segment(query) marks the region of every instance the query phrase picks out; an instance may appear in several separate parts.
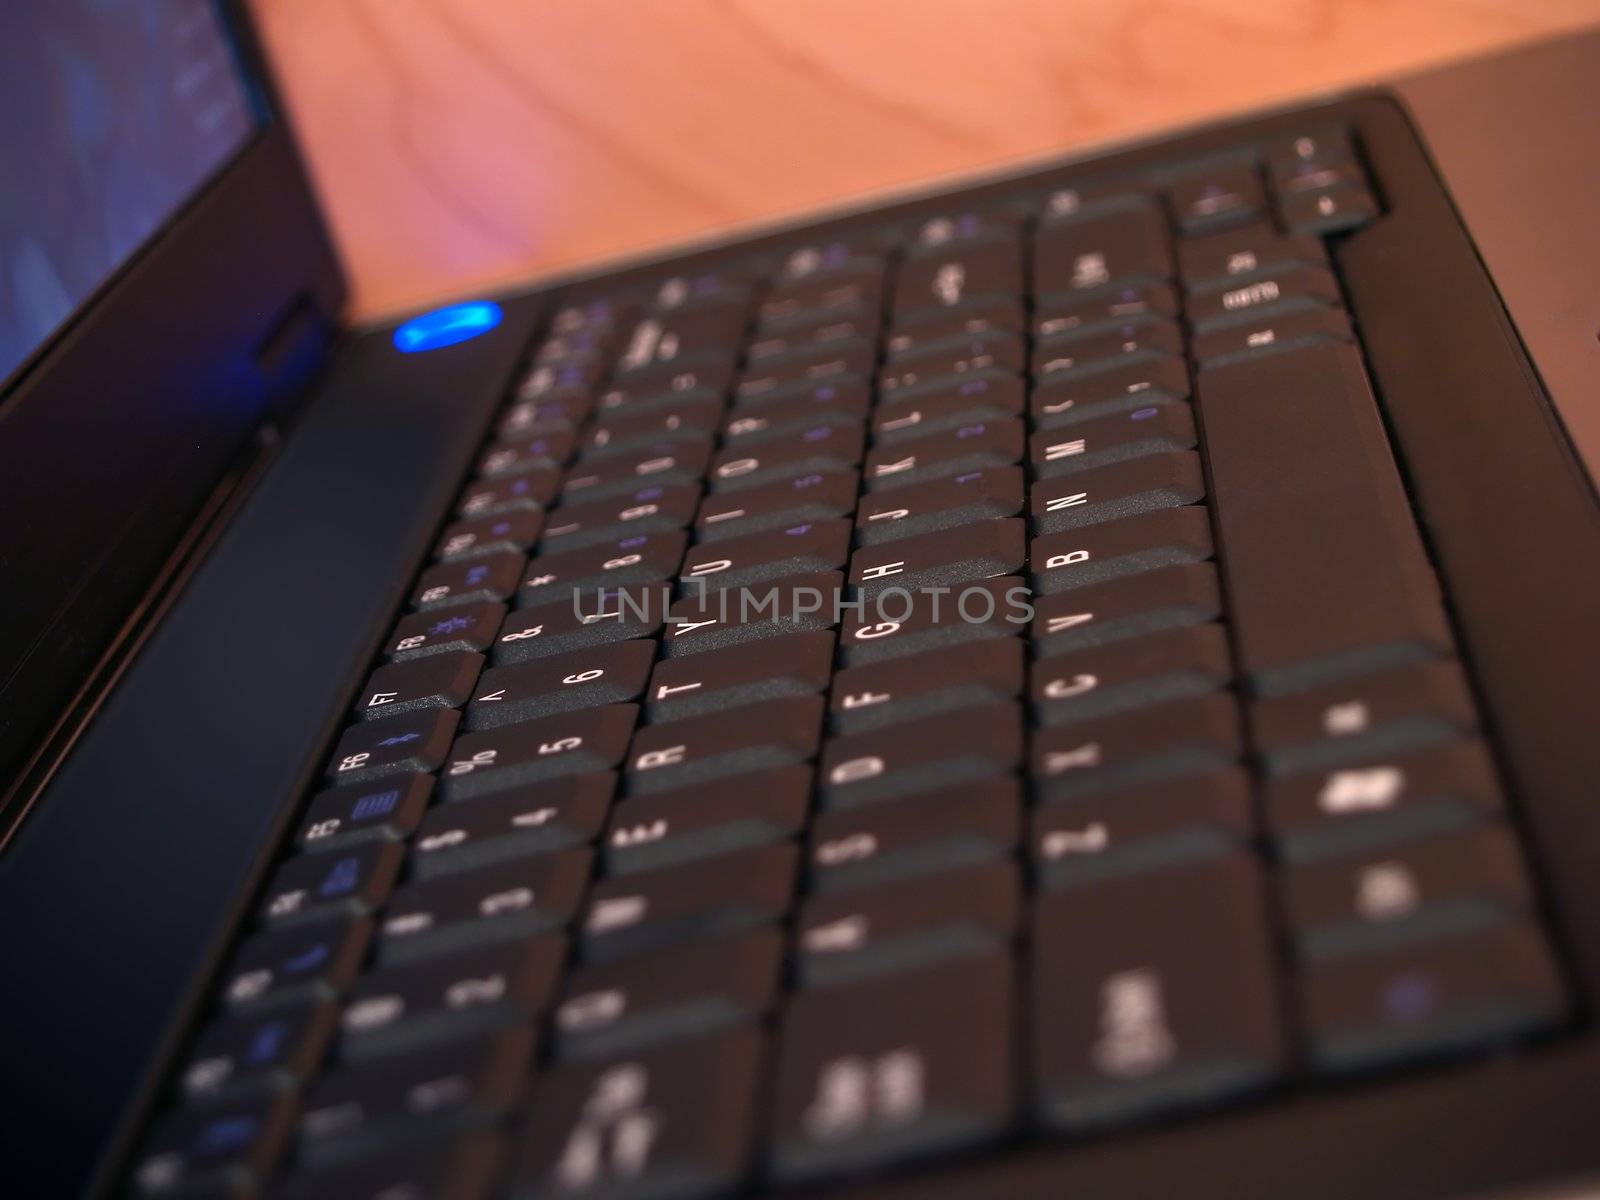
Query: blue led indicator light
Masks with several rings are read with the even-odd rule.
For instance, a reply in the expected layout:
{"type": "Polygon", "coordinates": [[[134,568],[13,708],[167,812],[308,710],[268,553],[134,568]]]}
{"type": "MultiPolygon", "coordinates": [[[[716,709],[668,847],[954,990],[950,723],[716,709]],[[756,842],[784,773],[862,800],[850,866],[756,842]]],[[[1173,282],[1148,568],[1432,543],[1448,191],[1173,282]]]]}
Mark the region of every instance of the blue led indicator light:
{"type": "Polygon", "coordinates": [[[463,342],[496,327],[502,321],[502,312],[497,304],[487,301],[474,301],[443,307],[412,318],[395,329],[392,339],[396,348],[406,353],[427,351],[463,342]]]}

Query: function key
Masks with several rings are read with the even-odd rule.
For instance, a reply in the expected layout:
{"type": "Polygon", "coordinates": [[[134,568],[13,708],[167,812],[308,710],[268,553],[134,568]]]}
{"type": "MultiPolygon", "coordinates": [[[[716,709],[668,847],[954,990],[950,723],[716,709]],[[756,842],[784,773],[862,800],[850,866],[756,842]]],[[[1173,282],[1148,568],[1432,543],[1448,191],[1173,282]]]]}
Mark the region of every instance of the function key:
{"type": "Polygon", "coordinates": [[[316,1001],[273,1012],[227,1017],[211,1025],[197,1041],[177,1079],[186,1102],[209,1104],[254,1093],[273,1091],[307,1078],[319,1067],[335,1027],[336,1013],[332,1005],[324,1001],[316,1001]]]}
{"type": "Polygon", "coordinates": [[[358,695],[354,713],[361,719],[384,718],[431,708],[457,708],[466,703],[483,665],[485,657],[473,651],[454,651],[449,653],[432,655],[411,661],[387,664],[374,672],[358,695]]]}
{"type": "Polygon", "coordinates": [[[378,782],[369,787],[343,787],[321,792],[311,803],[295,836],[300,849],[324,851],[362,841],[398,841],[407,835],[419,822],[431,796],[433,781],[428,775],[415,775],[378,782]]]}
{"type": "Polygon", "coordinates": [[[438,564],[423,572],[411,597],[412,606],[428,611],[473,602],[496,602],[506,600],[518,587],[526,558],[520,553],[498,551],[475,559],[438,564]]]}
{"type": "Polygon", "coordinates": [[[404,859],[404,849],[393,841],[345,847],[332,853],[297,857],[278,869],[258,909],[262,920],[276,926],[342,915],[364,915],[383,904],[393,888],[404,859]]]}
{"type": "Polygon", "coordinates": [[[554,467],[543,467],[519,474],[471,484],[463,493],[456,511],[463,517],[481,517],[505,512],[537,510],[554,499],[560,485],[561,471],[554,467]]]}
{"type": "Polygon", "coordinates": [[[966,248],[964,244],[981,241],[1006,240],[1017,241],[1020,221],[1016,214],[1000,210],[984,211],[968,211],[929,218],[916,227],[906,254],[912,257],[928,254],[937,255],[966,248]]]}
{"type": "Polygon", "coordinates": [[[219,994],[229,1010],[250,1011],[283,1006],[314,999],[331,999],[348,986],[360,968],[371,933],[371,922],[364,918],[331,920],[257,934],[243,944],[223,975],[219,994]]]}
{"type": "Polygon", "coordinates": [[[1259,175],[1253,166],[1223,167],[1193,174],[1171,184],[1168,193],[1168,201],[1183,233],[1192,233],[1263,217],[1266,210],[1266,198],[1259,175]]]}
{"type": "Polygon", "coordinates": [[[270,1172],[292,1133],[295,1099],[292,1093],[277,1093],[230,1105],[182,1110],[159,1121],[132,1170],[134,1195],[150,1197],[208,1195],[237,1196],[250,1194],[250,1186],[270,1172]]]}
{"type": "Polygon", "coordinates": [[[377,777],[410,773],[430,773],[443,763],[460,716],[450,709],[429,709],[395,716],[381,721],[364,722],[347,730],[341,739],[327,768],[327,776],[336,783],[357,779],[363,783],[377,777]]]}
{"type": "Polygon", "coordinates": [[[426,656],[456,651],[484,651],[492,642],[506,612],[505,606],[497,603],[463,604],[445,612],[434,611],[409,614],[398,623],[386,645],[385,656],[396,661],[407,661],[426,656]]]}

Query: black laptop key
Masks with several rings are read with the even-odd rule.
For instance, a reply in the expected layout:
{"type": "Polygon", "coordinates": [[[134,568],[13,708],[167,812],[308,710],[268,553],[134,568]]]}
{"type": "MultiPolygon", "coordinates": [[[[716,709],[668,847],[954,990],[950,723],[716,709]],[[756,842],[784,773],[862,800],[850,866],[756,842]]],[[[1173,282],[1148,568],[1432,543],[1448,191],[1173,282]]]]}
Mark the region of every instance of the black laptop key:
{"type": "Polygon", "coordinates": [[[629,535],[657,533],[685,527],[691,522],[700,498],[700,489],[697,483],[680,482],[668,484],[646,483],[627,493],[587,503],[565,505],[549,513],[539,546],[542,553],[555,553],[608,541],[614,541],[629,535]]]}
{"type": "Polygon", "coordinates": [[[566,477],[561,493],[562,504],[587,503],[629,494],[647,482],[660,485],[692,483],[700,479],[712,452],[712,437],[708,433],[702,440],[681,440],[654,444],[595,461],[577,464],[566,477]]]}
{"type": "Polygon", "coordinates": [[[863,495],[856,517],[856,539],[869,545],[905,537],[936,532],[991,519],[1017,516],[1022,510],[1025,485],[1020,467],[1002,466],[968,471],[907,486],[863,495]]]}
{"type": "Polygon", "coordinates": [[[829,808],[871,803],[943,786],[974,783],[1013,772],[1020,767],[1023,753],[1023,723],[1019,705],[1008,702],[970,708],[876,730],[832,738],[823,749],[820,774],[821,800],[829,808]]]}
{"type": "Polygon", "coordinates": [[[783,937],[777,929],[767,928],[723,939],[711,939],[613,962],[583,965],[575,969],[566,982],[563,996],[553,1009],[551,1024],[557,1040],[556,1053],[562,1059],[607,1057],[650,1045],[680,1041],[734,1025],[754,1023],[777,1001],[781,980],[783,937]]]}
{"type": "Polygon", "coordinates": [[[630,532],[617,540],[557,554],[540,554],[529,561],[517,597],[518,605],[572,604],[575,589],[612,589],[671,579],[677,572],[688,539],[680,529],[650,534],[630,532]]]}
{"type": "Polygon", "coordinates": [[[1428,563],[1357,350],[1327,345],[1200,372],[1199,390],[1219,533],[1231,582],[1232,610],[1243,669],[1258,691],[1272,693],[1307,687],[1346,674],[1419,660],[1450,651],[1450,636],[1433,573],[1428,563]]]}
{"type": "Polygon", "coordinates": [[[531,1030],[504,1030],[457,1043],[339,1068],[323,1077],[306,1095],[299,1121],[298,1158],[308,1164],[336,1163],[488,1123],[503,1114],[520,1096],[534,1038],[531,1030]]]}
{"type": "Polygon", "coordinates": [[[690,398],[711,398],[720,401],[730,386],[735,372],[735,361],[732,355],[722,355],[714,358],[659,368],[636,371],[615,379],[599,394],[597,408],[598,413],[634,416],[655,410],[671,410],[690,398]]]}
{"type": "Polygon", "coordinates": [[[939,872],[911,875],[871,885],[810,897],[796,918],[797,973],[805,987],[831,986],[869,977],[914,971],[948,959],[976,957],[1007,949],[1017,929],[1021,887],[1014,863],[1003,860],[955,866],[939,872]]]}
{"type": "Polygon", "coordinates": [[[929,433],[957,428],[974,423],[1021,416],[1025,407],[1025,383],[1016,376],[983,375],[974,378],[954,381],[942,388],[919,391],[902,397],[886,399],[873,409],[871,431],[875,445],[885,446],[922,437],[929,433]]]}
{"type": "Polygon", "coordinates": [[[839,518],[820,521],[805,522],[689,548],[679,569],[681,585],[689,595],[697,594],[698,589],[757,584],[791,575],[842,568],[850,555],[851,524],[847,519],[839,518]]]}
{"type": "Polygon", "coordinates": [[[886,354],[891,359],[904,355],[917,353],[939,344],[994,333],[1020,333],[1026,325],[1020,293],[1007,294],[980,294],[947,307],[943,305],[897,314],[893,326],[884,340],[886,354]]]}
{"type": "Polygon", "coordinates": [[[1081,648],[1219,620],[1222,614],[1221,592],[1215,567],[1209,563],[1186,563],[1135,574],[1040,598],[1035,602],[1030,641],[1038,657],[1072,652],[1081,648]]]}
{"type": "Polygon", "coordinates": [[[1386,670],[1257,703],[1251,714],[1254,742],[1272,771],[1286,771],[1331,765],[1374,754],[1401,753],[1411,746],[1451,739],[1472,732],[1478,725],[1478,714],[1460,666],[1449,659],[1386,670]]]}
{"type": "Polygon", "coordinates": [[[550,503],[557,495],[563,471],[555,467],[544,467],[513,475],[475,482],[463,491],[456,510],[462,517],[472,518],[508,512],[537,510],[550,503]]]}
{"type": "Polygon", "coordinates": [[[653,668],[645,698],[647,715],[651,722],[671,721],[744,706],[748,704],[781,697],[816,694],[828,690],[835,638],[829,629],[785,634],[726,649],[663,660],[653,668]]]}
{"type": "Polygon", "coordinates": [[[749,364],[734,390],[735,401],[740,402],[774,395],[794,387],[833,381],[857,380],[870,373],[877,361],[876,347],[871,339],[863,338],[854,341],[826,344],[796,351],[780,358],[770,358],[749,364]]]}
{"type": "Polygon", "coordinates": [[[796,575],[773,581],[758,588],[707,589],[704,595],[690,594],[671,605],[663,640],[664,654],[673,657],[708,652],[805,631],[828,630],[838,623],[839,598],[844,587],[842,575],[835,570],[796,575]]]}
{"type": "Polygon", "coordinates": [[[618,377],[655,368],[671,368],[735,353],[742,338],[747,319],[747,304],[741,297],[726,302],[696,306],[682,311],[642,316],[622,337],[615,369],[618,377]]]}
{"type": "Polygon", "coordinates": [[[1308,969],[1303,983],[1312,1063],[1324,1071],[1356,1070],[1504,1044],[1550,1028],[1565,1018],[1570,1003],[1541,933],[1530,924],[1518,923],[1475,934],[1407,945],[1372,954],[1336,959],[1308,969]]]}
{"type": "Polygon", "coordinates": [[[315,999],[332,999],[355,979],[373,931],[368,918],[336,918],[256,934],[243,943],[222,975],[218,993],[227,1009],[243,1012],[277,1008],[315,999]]]}
{"type": "Polygon", "coordinates": [[[1058,430],[1037,433],[1030,439],[1028,456],[1037,478],[1046,478],[1080,472],[1107,464],[1166,452],[1189,451],[1198,444],[1191,410],[1185,405],[1164,405],[1137,409],[1058,430]]]}
{"type": "Polygon", "coordinates": [[[739,492],[778,481],[792,480],[820,473],[852,467],[861,460],[864,435],[860,426],[821,424],[792,439],[746,447],[735,444],[720,451],[712,461],[707,479],[712,490],[721,493],[739,492]]]}
{"type": "Polygon", "coordinates": [[[1250,842],[1255,830],[1250,781],[1240,768],[1223,768],[1139,786],[1098,792],[1039,805],[1033,810],[1029,852],[1039,886],[1047,888],[1142,871],[1160,870],[1187,861],[1223,855],[1250,842]]]}
{"type": "Polygon", "coordinates": [[[480,678],[465,711],[466,729],[483,730],[585,708],[637,700],[644,689],[655,654],[655,644],[647,640],[620,641],[489,669],[480,678]]]}
{"type": "Polygon", "coordinates": [[[445,529],[435,546],[434,556],[443,561],[471,558],[498,551],[526,553],[538,538],[545,518],[541,512],[512,511],[495,515],[471,518],[454,523],[445,529]]]}
{"type": "Polygon", "coordinates": [[[348,846],[326,854],[296,857],[279,868],[267,888],[258,910],[263,921],[278,926],[339,915],[359,915],[371,912],[384,903],[394,885],[405,857],[403,847],[389,841],[348,846]]]}
{"type": "Polygon", "coordinates": [[[1202,562],[1212,557],[1213,551],[1209,513],[1198,505],[1153,511],[1108,522],[1034,538],[1029,547],[1029,565],[1035,592],[1049,594],[1180,564],[1202,562]]]}
{"type": "Polygon", "coordinates": [[[1325,235],[1342,232],[1361,226],[1378,215],[1378,207],[1370,192],[1363,187],[1334,186],[1323,189],[1307,189],[1283,195],[1280,200],[1280,210],[1284,224],[1291,233],[1325,235]]]}
{"type": "Polygon", "coordinates": [[[1017,417],[997,420],[979,420],[891,445],[878,447],[869,452],[863,465],[863,476],[869,487],[875,489],[900,489],[927,481],[1015,463],[1022,459],[1025,439],[1022,423],[1017,417]]]}
{"type": "Polygon", "coordinates": [[[652,406],[644,412],[631,412],[626,407],[608,410],[579,441],[579,461],[590,462],[635,450],[645,446],[669,444],[675,440],[698,441],[715,432],[722,420],[723,404],[720,398],[704,395],[687,397],[670,406],[652,406]]]}
{"type": "Polygon", "coordinates": [[[1179,311],[1177,294],[1170,284],[1158,283],[1130,286],[1085,296],[1066,294],[1038,304],[1032,332],[1039,341],[1049,338],[1064,339],[1096,333],[1133,322],[1175,318],[1179,311]]]}
{"type": "Polygon", "coordinates": [[[1164,355],[1136,361],[1115,360],[1109,365],[1087,373],[1065,373],[1039,382],[1028,407],[1036,429],[1055,429],[1107,416],[1185,401],[1190,393],[1189,368],[1178,355],[1164,355]]]}
{"type": "Polygon", "coordinates": [[[411,613],[398,622],[386,645],[385,656],[396,661],[405,661],[430,655],[459,651],[483,652],[491,645],[506,613],[505,605],[491,602],[459,605],[447,611],[411,613]]]}
{"type": "Polygon", "coordinates": [[[1532,902],[1524,857],[1507,827],[1496,821],[1360,854],[1301,864],[1285,876],[1286,914],[1304,955],[1319,958],[1435,938],[1509,922],[1528,914],[1532,902]]]}
{"type": "Polygon", "coordinates": [[[656,869],[789,839],[803,830],[810,812],[811,767],[792,765],[702,782],[689,787],[626,799],[615,805],[603,843],[606,868],[610,875],[656,869]]]}
{"type": "Polygon", "coordinates": [[[759,336],[785,329],[845,318],[872,317],[881,311],[885,273],[879,264],[863,264],[836,271],[823,272],[782,282],[773,288],[758,309],[759,336]]]}
{"type": "Polygon", "coordinates": [[[557,933],[535,938],[506,942],[372,971],[352,991],[341,1017],[341,1053],[351,1059],[418,1048],[425,1044],[530,1022],[552,995],[564,955],[564,939],[557,933]]]}
{"type": "Polygon", "coordinates": [[[1036,534],[1051,534],[1139,515],[1143,513],[1201,503],[1206,493],[1204,475],[1199,455],[1187,452],[1155,454],[1128,462],[1117,463],[1041,482],[1031,490],[1031,525],[1036,534]]]}
{"type": "Polygon", "coordinates": [[[973,641],[1014,636],[1026,629],[1030,590],[1017,575],[970,582],[953,589],[935,587],[910,592],[909,604],[899,595],[885,596],[881,607],[868,598],[859,610],[846,611],[840,633],[840,650],[850,666],[908,655],[935,651],[973,641]]]}
{"type": "Polygon", "coordinates": [[[836,732],[853,733],[968,707],[1013,699],[1022,692],[1025,672],[1022,639],[996,638],[960,644],[936,651],[847,668],[834,677],[830,703],[830,722],[836,732]]]}
{"type": "Polygon", "coordinates": [[[413,661],[387,664],[374,672],[358,695],[355,712],[358,717],[366,719],[381,718],[428,709],[462,707],[471,695],[485,660],[483,655],[473,651],[454,651],[429,656],[413,661]]]}
{"type": "Polygon", "coordinates": [[[268,1174],[286,1146],[292,1133],[296,1101],[293,1093],[271,1093],[221,1106],[179,1110],[158,1121],[131,1168],[132,1194],[143,1197],[182,1196],[249,1197],[253,1191],[252,1184],[268,1174]]]}
{"type": "Polygon", "coordinates": [[[902,975],[819,991],[792,1002],[782,1025],[770,1163],[772,1172],[783,1182],[859,1171],[969,1149],[1002,1137],[1013,1121],[1013,996],[1010,955],[992,954],[902,975]]]}
{"type": "Polygon", "coordinates": [[[746,1174],[760,1095],[761,1036],[752,1030],[736,1030],[678,1045],[652,1049],[608,1061],[564,1065],[542,1078],[535,1088],[514,1171],[511,1194],[519,1200],[550,1200],[575,1196],[622,1200],[683,1200],[731,1194],[746,1174]]]}
{"type": "Polygon", "coordinates": [[[1242,725],[1237,703],[1230,693],[1216,693],[1180,700],[1129,713],[1062,725],[1040,731],[1032,741],[1032,771],[1043,799],[1063,798],[1208,772],[1232,766],[1242,755],[1244,746],[1242,725]]]}
{"type": "Polygon", "coordinates": [[[495,665],[521,662],[550,655],[563,654],[631,639],[648,638],[659,632],[667,615],[671,597],[671,585],[663,583],[580,591],[561,603],[553,603],[511,612],[502,623],[491,652],[495,665]]]}
{"type": "Polygon", "coordinates": [[[412,1140],[388,1150],[322,1169],[297,1171],[270,1195],[276,1200],[408,1200],[427,1196],[431,1200],[484,1200],[489,1196],[504,1156],[503,1138],[493,1130],[479,1128],[455,1135],[419,1141],[412,1140]]]}
{"type": "Polygon", "coordinates": [[[593,399],[581,391],[570,391],[556,399],[535,398],[515,400],[502,409],[495,427],[495,440],[511,440],[557,429],[578,429],[593,410],[593,399]]]}
{"type": "Polygon", "coordinates": [[[485,451],[478,463],[479,475],[489,479],[504,475],[561,466],[571,457],[576,439],[570,431],[553,431],[492,445],[485,451]]]}
{"type": "Polygon", "coordinates": [[[516,861],[584,844],[597,838],[605,822],[615,784],[612,772],[573,775],[481,796],[436,808],[424,820],[412,842],[411,875],[426,879],[503,862],[516,861]]]}
{"type": "Polygon", "coordinates": [[[279,1010],[224,1017],[206,1029],[192,1047],[176,1077],[185,1103],[209,1105],[285,1088],[310,1077],[320,1065],[336,1027],[337,1012],[326,1000],[313,1000],[279,1010]]]}
{"type": "Polygon", "coordinates": [[[1020,295],[1023,289],[1022,258],[1019,239],[1013,238],[941,247],[937,253],[923,255],[905,263],[897,274],[894,314],[896,320],[916,314],[950,309],[977,298],[992,296],[1010,297],[1020,295]]]}
{"type": "Polygon", "coordinates": [[[1484,744],[1474,739],[1461,739],[1386,756],[1358,758],[1325,770],[1310,770],[1268,780],[1265,792],[1266,820],[1283,853],[1290,858],[1313,858],[1394,844],[1413,837],[1455,829],[1504,812],[1496,770],[1484,744]]]}
{"type": "Polygon", "coordinates": [[[1168,190],[1168,201],[1181,231],[1189,234],[1207,231],[1231,224],[1265,217],[1267,202],[1260,176],[1253,166],[1215,168],[1189,175],[1171,184],[1168,190]]]}
{"type": "Polygon", "coordinates": [[[1012,777],[998,777],[973,784],[920,793],[897,800],[820,814],[812,824],[807,847],[807,863],[812,889],[819,892],[839,891],[911,876],[947,871],[977,863],[1011,859],[1019,839],[1023,807],[1020,783],[1012,777]]]}
{"type": "Polygon", "coordinates": [[[1153,205],[1133,207],[1094,218],[1065,221],[1043,221],[1036,232],[1033,279],[1035,292],[1041,297],[1080,292],[1120,285],[1160,282],[1174,274],[1168,234],[1162,215],[1153,205]]]}
{"type": "Polygon", "coordinates": [[[975,209],[933,217],[921,222],[905,252],[909,266],[931,260],[937,261],[985,247],[1008,246],[1015,257],[1023,215],[1018,205],[1009,204],[985,210],[975,209]]]}
{"type": "Polygon", "coordinates": [[[582,955],[588,961],[604,961],[656,947],[761,927],[782,921],[791,906],[798,860],[796,848],[788,843],[745,850],[686,865],[614,877],[594,885],[580,925],[582,955]]]}
{"type": "Polygon", "coordinates": [[[576,911],[590,875],[591,856],[587,849],[568,849],[516,862],[498,864],[414,884],[397,890],[379,920],[378,954],[384,963],[407,961],[483,943],[523,938],[565,925],[576,911]]]}
{"type": "Polygon", "coordinates": [[[758,335],[746,346],[746,358],[750,364],[761,364],[815,351],[825,353],[830,349],[865,339],[869,341],[876,338],[880,323],[876,314],[868,315],[858,314],[819,319],[816,323],[787,326],[778,331],[758,335]]]}
{"type": "Polygon", "coordinates": [[[925,349],[906,353],[893,359],[878,374],[878,387],[881,394],[891,396],[944,386],[965,376],[989,373],[1002,376],[1020,373],[1026,365],[1026,354],[1020,335],[1007,332],[966,337],[952,343],[931,345],[925,349]]]}
{"type": "Polygon", "coordinates": [[[1041,341],[1033,350],[1032,369],[1041,386],[1113,369],[1126,362],[1153,359],[1160,360],[1183,353],[1182,333],[1174,321],[1167,320],[1135,322],[1085,335],[1041,341]]]}
{"type": "Polygon", "coordinates": [[[635,735],[628,751],[626,789],[633,793],[681,787],[723,776],[804,762],[816,754],[825,702],[819,695],[802,695],[764,701],[733,712],[721,712],[643,728],[635,735]]]}
{"type": "Polygon", "coordinates": [[[1325,267],[1297,267],[1216,291],[1190,296],[1186,303],[1187,316],[1194,328],[1200,332],[1300,311],[1341,304],[1342,297],[1337,279],[1325,267]]]}
{"type": "Polygon", "coordinates": [[[731,492],[719,492],[704,497],[695,519],[695,532],[702,541],[714,541],[803,522],[849,516],[854,511],[859,487],[859,473],[853,466],[809,473],[731,492]]]}
{"type": "Polygon", "coordinates": [[[1024,564],[1026,540],[1025,522],[1019,518],[1000,518],[858,549],[851,558],[848,582],[857,589],[871,594],[890,587],[906,590],[936,585],[956,585],[1021,571],[1024,564]]]}
{"type": "Polygon", "coordinates": [[[782,396],[741,403],[729,415],[722,427],[723,442],[730,446],[750,446],[801,435],[813,428],[824,425],[858,425],[866,419],[872,397],[865,383],[858,380],[845,382],[836,386],[808,388],[798,391],[786,388],[782,396]]]}
{"type": "Polygon", "coordinates": [[[607,770],[617,765],[623,755],[637,717],[637,705],[615,704],[567,713],[465,735],[452,746],[441,774],[441,792],[448,801],[564,775],[607,770]]]}
{"type": "Polygon", "coordinates": [[[430,610],[476,602],[503,602],[515,591],[521,580],[525,558],[521,553],[497,552],[479,558],[435,565],[423,572],[412,594],[411,603],[413,607],[430,610]]]}
{"type": "Polygon", "coordinates": [[[420,822],[431,798],[434,779],[421,774],[375,781],[371,786],[334,788],[321,793],[313,799],[299,825],[295,843],[303,850],[326,852],[364,841],[396,841],[410,833],[420,822]]]}
{"type": "Polygon", "coordinates": [[[1285,1067],[1285,1035],[1280,1022],[1273,953],[1257,866],[1243,854],[1047,894],[1037,904],[1033,928],[1033,1089],[1038,1116],[1051,1126],[1079,1130],[1139,1119],[1164,1110],[1210,1104],[1259,1089],[1275,1081],[1285,1067]]]}
{"type": "Polygon", "coordinates": [[[1203,366],[1221,366],[1232,362],[1279,353],[1321,343],[1354,341],[1354,333],[1348,316],[1342,309],[1331,307],[1314,307],[1269,314],[1244,322],[1210,329],[1195,336],[1192,345],[1193,356],[1203,366]]]}
{"type": "Polygon", "coordinates": [[[1267,225],[1253,225],[1245,228],[1220,231],[1206,236],[1181,239],[1177,248],[1180,275],[1190,293],[1228,289],[1241,282],[1297,267],[1326,265],[1327,257],[1323,242],[1319,237],[1280,234],[1267,225]]]}
{"type": "Polygon", "coordinates": [[[1233,672],[1228,640],[1221,625],[1205,624],[1162,632],[1037,661],[1030,670],[1029,694],[1037,720],[1048,725],[1084,720],[1219,691],[1231,684],[1233,672]]]}

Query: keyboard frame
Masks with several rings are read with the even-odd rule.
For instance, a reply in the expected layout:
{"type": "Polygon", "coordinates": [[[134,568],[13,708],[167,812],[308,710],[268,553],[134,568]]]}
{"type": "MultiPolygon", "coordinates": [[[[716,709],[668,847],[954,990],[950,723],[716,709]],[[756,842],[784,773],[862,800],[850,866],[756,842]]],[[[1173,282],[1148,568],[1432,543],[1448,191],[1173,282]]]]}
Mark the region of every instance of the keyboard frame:
{"type": "MultiPolygon", "coordinates": [[[[65,871],[84,872],[83,829],[97,827],[96,878],[85,874],[66,913],[41,922],[41,935],[97,923],[99,953],[63,954],[62,991],[131,976],[145,949],[161,949],[145,988],[59,1063],[59,1086],[100,1089],[100,1106],[135,1093],[99,1180],[108,1187],[254,892],[259,887],[438,528],[521,352],[556,295],[597,291],[830,231],[847,231],[1157,162],[1171,165],[1322,122],[1350,122],[1358,135],[1387,214],[1334,251],[1429,547],[1443,569],[1465,661],[1477,684],[1545,892],[1544,905],[1580,998],[1600,996],[1600,813],[1584,786],[1600,777],[1600,748],[1577,698],[1600,668],[1600,506],[1543,393],[1491,283],[1400,105],[1377,91],[1154,139],[1118,153],[1075,158],[908,201],[802,222],[616,270],[567,278],[512,299],[501,330],[457,349],[401,359],[382,328],[346,341],[289,443],[56,781],[8,871],[34,881],[37,896],[65,871]],[[331,592],[301,595],[285,547],[299,547],[298,565],[338,563],[331,592]],[[231,694],[268,698],[196,713],[194,701],[225,667],[231,694]],[[142,783],[115,814],[96,800],[135,763],[142,783]],[[181,751],[152,755],[149,736],[162,727],[192,730],[181,751]],[[323,608],[338,616],[303,644],[273,631],[320,619],[323,608]],[[245,731],[238,718],[276,700],[279,709],[245,731]],[[230,806],[216,805],[216,780],[229,779],[230,806]],[[263,634],[239,646],[239,627],[263,634]],[[313,510],[328,527],[307,529],[313,510]],[[147,906],[116,902],[143,893],[147,906]]],[[[1285,1088],[1260,1100],[1077,1143],[1058,1139],[814,1190],[849,1198],[1194,1194],[1199,1181],[1230,1197],[1442,1199],[1600,1167],[1600,1147],[1584,1104],[1600,1074],[1600,1050],[1585,1003],[1576,1029],[1513,1054],[1403,1070],[1389,1078],[1285,1088]]],[[[34,1066],[65,1044],[46,1037],[28,1053],[34,1066]]],[[[63,1134],[61,1153],[88,1153],[63,1134]]]]}

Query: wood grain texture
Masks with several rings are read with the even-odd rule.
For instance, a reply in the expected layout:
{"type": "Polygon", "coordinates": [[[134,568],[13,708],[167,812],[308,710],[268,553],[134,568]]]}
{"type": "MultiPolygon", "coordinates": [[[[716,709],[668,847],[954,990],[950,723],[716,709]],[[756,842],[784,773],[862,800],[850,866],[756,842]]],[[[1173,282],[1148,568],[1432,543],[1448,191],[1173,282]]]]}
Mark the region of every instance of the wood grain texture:
{"type": "Polygon", "coordinates": [[[1599,0],[254,0],[258,19],[353,285],[353,315],[365,316],[760,221],[1261,105],[1600,21],[1599,0]]]}

